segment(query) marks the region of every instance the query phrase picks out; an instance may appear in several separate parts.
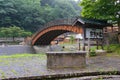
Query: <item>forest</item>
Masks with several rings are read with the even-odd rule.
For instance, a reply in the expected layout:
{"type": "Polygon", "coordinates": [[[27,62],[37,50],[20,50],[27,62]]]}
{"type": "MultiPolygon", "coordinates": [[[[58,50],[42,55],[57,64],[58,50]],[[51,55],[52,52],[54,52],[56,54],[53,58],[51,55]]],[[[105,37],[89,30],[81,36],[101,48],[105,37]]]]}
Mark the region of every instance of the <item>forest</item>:
{"type": "Polygon", "coordinates": [[[45,24],[50,21],[55,20],[62,18],[70,18],[75,17],[80,15],[81,8],[80,7],[79,5],[78,7],[78,2],[73,0],[0,0],[0,28],[4,27],[7,28],[11,26],[16,26],[27,31],[31,31],[33,33],[35,32],[41,27],[45,24]]]}

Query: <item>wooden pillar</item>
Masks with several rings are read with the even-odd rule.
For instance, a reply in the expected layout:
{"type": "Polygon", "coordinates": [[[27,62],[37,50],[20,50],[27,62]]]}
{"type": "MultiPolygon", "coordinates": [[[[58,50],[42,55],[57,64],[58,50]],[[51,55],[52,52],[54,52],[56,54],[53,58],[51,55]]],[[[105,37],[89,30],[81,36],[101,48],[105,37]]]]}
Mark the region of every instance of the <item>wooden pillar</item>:
{"type": "Polygon", "coordinates": [[[104,41],[103,42],[104,39],[104,29],[103,31],[104,27],[102,30],[102,34],[100,35],[102,35],[101,42],[101,49],[105,50],[104,49],[103,47],[104,41]]]}
{"type": "Polygon", "coordinates": [[[101,39],[101,49],[104,50],[103,45],[103,39],[101,39]]]}
{"type": "Polygon", "coordinates": [[[118,22],[118,31],[120,34],[120,22],[118,22]]]}
{"type": "Polygon", "coordinates": [[[111,29],[113,33],[113,26],[111,26],[111,29]]]}
{"type": "Polygon", "coordinates": [[[88,50],[90,53],[90,38],[88,38],[88,50]]]}
{"type": "Polygon", "coordinates": [[[79,52],[81,50],[80,47],[80,37],[78,40],[79,48],[79,52]]]}
{"type": "Polygon", "coordinates": [[[85,30],[85,26],[81,27],[83,28],[83,34],[82,32],[83,40],[83,51],[85,51],[85,34],[86,34],[85,30]]]}
{"type": "Polygon", "coordinates": [[[99,46],[98,42],[98,38],[96,38],[97,49],[97,51],[99,46]]]}

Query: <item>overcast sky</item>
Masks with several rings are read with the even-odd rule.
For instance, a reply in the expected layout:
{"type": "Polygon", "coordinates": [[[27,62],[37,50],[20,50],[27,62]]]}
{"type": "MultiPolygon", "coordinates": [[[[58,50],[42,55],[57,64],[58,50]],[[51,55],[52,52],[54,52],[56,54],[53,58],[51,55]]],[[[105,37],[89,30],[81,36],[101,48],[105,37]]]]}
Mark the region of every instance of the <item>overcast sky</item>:
{"type": "Polygon", "coordinates": [[[76,1],[78,0],[74,0],[76,1]]]}
{"type": "Polygon", "coordinates": [[[79,0],[74,0],[77,1],[79,0]]]}

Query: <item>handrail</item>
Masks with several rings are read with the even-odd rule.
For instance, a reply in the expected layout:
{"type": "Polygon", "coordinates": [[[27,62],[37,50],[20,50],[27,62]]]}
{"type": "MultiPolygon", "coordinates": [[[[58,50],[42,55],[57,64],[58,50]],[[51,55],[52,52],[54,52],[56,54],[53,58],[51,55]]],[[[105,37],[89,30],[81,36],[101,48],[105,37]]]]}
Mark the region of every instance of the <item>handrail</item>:
{"type": "Polygon", "coordinates": [[[49,27],[53,26],[66,25],[73,25],[73,24],[76,19],[77,18],[73,18],[69,19],[70,18],[66,19],[60,19],[52,21],[49,22],[39,29],[32,37],[33,40],[35,36],[36,37],[38,33],[44,29],[48,28],[49,27]]]}

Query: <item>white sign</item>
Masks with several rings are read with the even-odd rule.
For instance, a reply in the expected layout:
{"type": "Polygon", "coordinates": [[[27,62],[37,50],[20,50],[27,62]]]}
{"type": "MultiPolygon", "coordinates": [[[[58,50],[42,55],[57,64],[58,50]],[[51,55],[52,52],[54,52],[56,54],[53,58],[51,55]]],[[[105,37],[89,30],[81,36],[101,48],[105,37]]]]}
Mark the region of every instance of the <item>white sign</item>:
{"type": "Polygon", "coordinates": [[[103,30],[101,29],[88,28],[86,28],[86,38],[103,38],[103,30]]]}
{"type": "Polygon", "coordinates": [[[76,37],[78,39],[83,39],[82,35],[81,34],[77,34],[76,37]]]}

